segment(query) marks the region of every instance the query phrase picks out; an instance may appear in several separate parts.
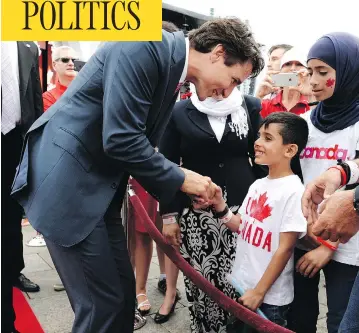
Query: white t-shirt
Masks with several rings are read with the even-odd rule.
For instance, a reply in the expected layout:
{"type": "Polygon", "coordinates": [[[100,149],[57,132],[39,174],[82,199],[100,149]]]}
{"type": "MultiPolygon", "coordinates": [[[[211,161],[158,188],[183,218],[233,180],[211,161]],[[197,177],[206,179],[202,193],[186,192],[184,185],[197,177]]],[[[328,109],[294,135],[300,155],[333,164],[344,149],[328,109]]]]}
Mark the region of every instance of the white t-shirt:
{"type": "MultiPolygon", "coordinates": [[[[301,232],[301,237],[305,235],[307,228],[307,223],[302,213],[301,206],[301,197],[305,189],[298,176],[292,175],[281,178],[275,179],[264,178],[256,181],[251,185],[239,211],[242,219],[238,233],[236,257],[232,271],[232,275],[238,280],[244,290],[253,289],[261,279],[278,247],[281,232],[301,232]]],[[[294,293],[293,276],[294,260],[293,254],[280,276],[274,283],[265,296],[264,303],[281,306],[289,304],[293,301],[294,293]]]]}
{"type": "MultiPolygon", "coordinates": [[[[356,152],[359,148],[359,122],[342,130],[335,131],[331,133],[325,133],[317,129],[312,123],[310,119],[311,110],[301,116],[307,121],[309,129],[309,137],[307,145],[300,155],[301,166],[305,185],[312,181],[330,167],[337,164],[337,159],[347,160],[351,160],[355,158],[356,152]]],[[[339,244],[337,251],[334,255],[333,260],[341,263],[359,266],[359,233],[358,233],[350,239],[348,243],[344,244],[339,244]]],[[[297,246],[300,248],[305,249],[303,246],[297,246]]]]}

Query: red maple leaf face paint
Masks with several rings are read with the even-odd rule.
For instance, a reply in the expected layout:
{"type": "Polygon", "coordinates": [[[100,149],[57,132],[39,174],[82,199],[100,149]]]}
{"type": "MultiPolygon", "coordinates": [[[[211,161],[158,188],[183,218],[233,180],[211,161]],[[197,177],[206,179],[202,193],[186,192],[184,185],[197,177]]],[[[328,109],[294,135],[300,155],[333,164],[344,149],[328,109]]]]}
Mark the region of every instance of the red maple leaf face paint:
{"type": "Polygon", "coordinates": [[[335,80],[331,78],[326,81],[326,86],[330,88],[332,88],[334,86],[335,82],[335,80]]]}

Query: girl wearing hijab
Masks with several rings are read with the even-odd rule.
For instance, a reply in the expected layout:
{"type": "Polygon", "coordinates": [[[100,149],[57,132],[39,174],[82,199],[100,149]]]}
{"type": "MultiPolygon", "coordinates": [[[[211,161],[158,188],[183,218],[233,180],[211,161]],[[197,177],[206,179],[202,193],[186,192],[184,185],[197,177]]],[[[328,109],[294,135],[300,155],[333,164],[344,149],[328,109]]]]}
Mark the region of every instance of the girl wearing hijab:
{"type": "MultiPolygon", "coordinates": [[[[322,37],[313,45],[308,54],[308,68],[312,92],[319,103],[316,108],[304,114],[303,117],[307,120],[309,128],[309,138],[307,146],[302,152],[300,157],[304,183],[307,184],[326,170],[346,160],[351,160],[359,157],[359,38],[347,33],[332,33],[322,37]]],[[[327,320],[328,333],[337,333],[348,303],[350,295],[354,282],[359,270],[359,232],[345,244],[334,243],[309,236],[311,246],[304,244],[298,244],[295,252],[296,270],[294,282],[295,286],[295,296],[290,313],[289,328],[298,333],[315,333],[319,312],[318,289],[320,278],[320,270],[324,273],[328,307],[327,320]]],[[[312,234],[308,225],[308,235],[312,234]]]]}
{"type": "MultiPolygon", "coordinates": [[[[250,186],[257,178],[256,173],[249,161],[249,154],[254,146],[254,137],[258,131],[261,118],[259,113],[261,107],[259,99],[248,96],[242,96],[238,89],[234,89],[226,99],[208,98],[204,101],[200,101],[194,91],[189,100],[178,102],[174,107],[172,116],[161,141],[160,150],[167,158],[178,164],[182,161],[182,166],[211,178],[213,182],[221,187],[228,205],[233,213],[237,213],[250,186]]],[[[179,224],[181,235],[180,253],[194,269],[229,297],[236,298],[234,290],[226,281],[226,275],[230,273],[235,254],[237,234],[233,233],[220,224],[210,207],[206,209],[194,209],[188,197],[180,194],[173,202],[166,206],[161,205],[164,227],[172,221],[179,224]]],[[[192,333],[226,332],[227,313],[192,283],[189,279],[185,277],[185,285],[190,314],[190,328],[192,333]]],[[[166,261],[167,291],[164,302],[155,317],[155,321],[159,323],[167,320],[175,307],[175,282],[179,271],[173,264],[170,272],[166,261]]]]}

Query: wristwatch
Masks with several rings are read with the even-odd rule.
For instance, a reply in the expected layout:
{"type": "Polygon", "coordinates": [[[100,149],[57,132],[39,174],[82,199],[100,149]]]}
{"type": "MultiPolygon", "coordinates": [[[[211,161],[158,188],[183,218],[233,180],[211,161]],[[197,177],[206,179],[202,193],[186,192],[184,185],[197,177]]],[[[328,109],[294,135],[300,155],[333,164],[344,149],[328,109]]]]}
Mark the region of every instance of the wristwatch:
{"type": "Polygon", "coordinates": [[[356,211],[359,216],[359,186],[357,186],[354,191],[354,198],[353,202],[354,210],[356,210],[356,211]]]}

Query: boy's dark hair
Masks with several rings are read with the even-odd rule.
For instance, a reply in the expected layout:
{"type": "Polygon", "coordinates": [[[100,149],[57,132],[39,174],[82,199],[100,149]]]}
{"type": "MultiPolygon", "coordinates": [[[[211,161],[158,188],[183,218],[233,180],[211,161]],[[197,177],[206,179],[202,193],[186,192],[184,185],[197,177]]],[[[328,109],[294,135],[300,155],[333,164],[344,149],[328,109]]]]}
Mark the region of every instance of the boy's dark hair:
{"type": "Polygon", "coordinates": [[[285,51],[286,52],[293,48],[293,46],[288,44],[278,44],[274,45],[270,48],[268,52],[269,56],[270,56],[272,52],[278,49],[284,49],[285,51]]]}
{"type": "Polygon", "coordinates": [[[219,44],[221,44],[225,51],[225,65],[230,66],[238,63],[242,64],[248,61],[252,63],[253,68],[251,77],[255,77],[262,71],[265,63],[261,53],[260,46],[255,40],[252,33],[247,25],[237,18],[225,18],[221,19],[216,19],[208,21],[200,27],[189,32],[188,37],[190,42],[190,46],[200,53],[208,53],[219,44]]]}
{"type": "Polygon", "coordinates": [[[162,21],[162,29],[168,32],[171,32],[169,33],[175,32],[180,30],[174,23],[167,21],[162,21]]]}
{"type": "Polygon", "coordinates": [[[298,151],[291,161],[291,167],[293,172],[298,175],[303,183],[303,178],[301,169],[299,156],[303,149],[306,147],[308,139],[309,131],[308,125],[305,119],[299,116],[289,112],[276,112],[271,114],[262,121],[261,128],[263,125],[266,130],[270,124],[280,124],[281,126],[279,133],[282,136],[283,144],[296,144],[298,147],[298,151]]]}

